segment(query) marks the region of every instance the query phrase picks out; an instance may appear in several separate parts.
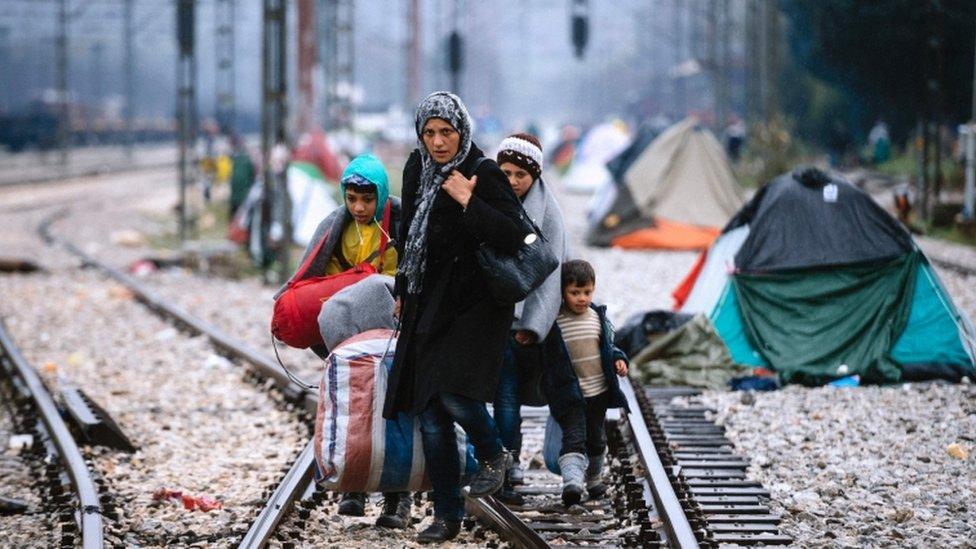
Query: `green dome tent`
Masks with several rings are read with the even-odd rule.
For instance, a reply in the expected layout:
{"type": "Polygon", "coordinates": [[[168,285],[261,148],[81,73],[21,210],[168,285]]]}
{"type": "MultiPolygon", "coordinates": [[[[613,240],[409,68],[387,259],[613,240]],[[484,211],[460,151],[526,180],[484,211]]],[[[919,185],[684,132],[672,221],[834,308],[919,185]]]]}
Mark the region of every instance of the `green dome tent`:
{"type": "Polygon", "coordinates": [[[812,168],[780,176],[766,185],[733,218],[674,293],[680,312],[707,314],[736,364],[769,367],[786,383],[819,384],[856,373],[865,384],[941,378],[957,381],[963,376],[973,376],[976,359],[976,333],[970,321],[958,311],[937,274],[905,229],[866,194],[848,183],[812,168]]]}

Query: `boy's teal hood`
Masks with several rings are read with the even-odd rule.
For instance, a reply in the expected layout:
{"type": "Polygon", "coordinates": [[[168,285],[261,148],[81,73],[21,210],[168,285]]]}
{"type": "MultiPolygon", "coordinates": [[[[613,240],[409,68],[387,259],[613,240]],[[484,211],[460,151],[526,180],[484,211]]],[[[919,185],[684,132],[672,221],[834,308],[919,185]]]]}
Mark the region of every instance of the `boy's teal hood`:
{"type": "Polygon", "coordinates": [[[344,201],[347,180],[350,176],[357,175],[367,180],[375,185],[377,190],[377,208],[374,217],[377,221],[381,221],[384,207],[389,196],[389,183],[387,173],[381,161],[371,154],[362,154],[353,159],[348,165],[342,174],[340,181],[340,191],[344,201]]]}

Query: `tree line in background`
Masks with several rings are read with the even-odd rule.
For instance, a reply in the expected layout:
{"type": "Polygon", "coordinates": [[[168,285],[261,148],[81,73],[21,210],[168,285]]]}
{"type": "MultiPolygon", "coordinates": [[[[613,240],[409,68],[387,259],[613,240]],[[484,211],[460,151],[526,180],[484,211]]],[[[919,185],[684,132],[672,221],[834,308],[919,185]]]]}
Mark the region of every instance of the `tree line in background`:
{"type": "Polygon", "coordinates": [[[790,53],[780,74],[779,83],[782,109],[795,123],[795,129],[800,136],[826,146],[838,129],[837,124],[844,124],[852,140],[861,142],[875,120],[884,119],[890,128],[893,141],[902,145],[912,136],[921,120],[928,119],[952,126],[970,119],[972,102],[976,1],[959,0],[779,0],[779,7],[788,24],[787,40],[790,53]]]}

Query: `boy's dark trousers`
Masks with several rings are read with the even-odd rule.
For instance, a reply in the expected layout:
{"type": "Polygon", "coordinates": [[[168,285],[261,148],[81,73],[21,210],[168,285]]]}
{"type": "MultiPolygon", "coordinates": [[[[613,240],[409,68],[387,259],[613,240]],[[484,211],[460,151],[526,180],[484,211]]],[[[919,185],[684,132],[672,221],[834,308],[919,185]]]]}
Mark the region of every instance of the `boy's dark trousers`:
{"type": "Polygon", "coordinates": [[[598,395],[584,399],[585,405],[581,407],[572,407],[553,417],[562,430],[562,446],[559,455],[564,455],[568,453],[578,453],[590,456],[601,456],[606,450],[605,418],[608,407],[609,390],[598,395]]]}
{"type": "Polygon", "coordinates": [[[585,440],[586,454],[589,456],[601,456],[606,451],[607,443],[605,428],[605,419],[611,393],[609,390],[592,397],[585,398],[586,404],[585,418],[586,424],[586,433],[585,440]]]}

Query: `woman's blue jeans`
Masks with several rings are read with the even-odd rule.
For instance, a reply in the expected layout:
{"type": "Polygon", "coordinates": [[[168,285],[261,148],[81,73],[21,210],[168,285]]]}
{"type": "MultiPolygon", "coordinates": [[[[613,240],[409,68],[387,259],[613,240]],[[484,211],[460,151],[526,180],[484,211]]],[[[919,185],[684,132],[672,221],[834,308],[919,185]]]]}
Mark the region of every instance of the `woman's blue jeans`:
{"type": "Polygon", "coordinates": [[[493,404],[493,410],[494,420],[497,426],[502,444],[511,451],[517,460],[520,452],[522,443],[520,406],[519,399],[519,375],[518,366],[513,347],[518,344],[513,337],[509,337],[508,344],[505,351],[498,386],[493,404]]]}
{"type": "Polygon", "coordinates": [[[475,457],[482,463],[495,457],[505,449],[499,442],[497,428],[484,403],[459,395],[448,393],[440,393],[430,400],[427,408],[420,415],[420,423],[427,473],[433,487],[433,502],[436,517],[451,520],[461,520],[465,514],[460,491],[461,482],[460,453],[454,423],[463,428],[475,450],[475,457]]]}

